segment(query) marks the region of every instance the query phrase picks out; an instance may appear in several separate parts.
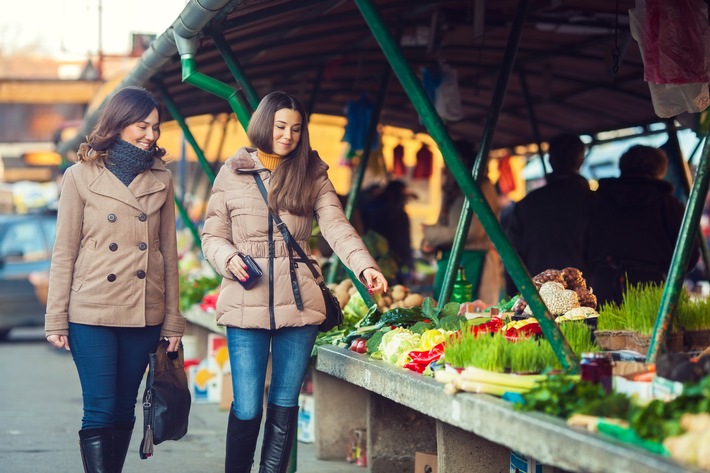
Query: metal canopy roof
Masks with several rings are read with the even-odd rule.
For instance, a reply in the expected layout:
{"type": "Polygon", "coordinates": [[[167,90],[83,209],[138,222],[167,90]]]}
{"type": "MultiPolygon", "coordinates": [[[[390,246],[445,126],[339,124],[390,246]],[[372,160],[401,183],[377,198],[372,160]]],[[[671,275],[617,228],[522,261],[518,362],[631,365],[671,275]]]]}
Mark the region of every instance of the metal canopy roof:
{"type": "MultiPolygon", "coordinates": [[[[643,80],[643,65],[639,49],[629,30],[628,9],[634,7],[634,0],[599,0],[547,1],[532,1],[526,19],[516,60],[493,140],[493,148],[536,142],[529,110],[536,119],[542,141],[562,132],[591,133],[658,122],[659,118],[654,113],[647,84],[643,80]],[[613,72],[613,49],[619,45],[618,72],[613,72]]],[[[259,96],[278,89],[297,95],[315,113],[343,115],[347,103],[366,93],[374,98],[380,88],[380,77],[389,65],[353,1],[339,0],[277,0],[233,2],[200,34],[195,56],[199,72],[236,86],[235,81],[214,44],[213,33],[223,35],[236,60],[240,63],[259,96]]],[[[464,118],[446,125],[452,137],[480,140],[518,3],[514,0],[374,0],[374,4],[395,37],[399,36],[401,48],[411,68],[419,75],[421,67],[435,67],[443,61],[457,70],[464,118]]],[[[157,73],[183,116],[232,111],[224,99],[181,82],[181,64],[177,53],[157,73]]],[[[415,111],[396,78],[392,76],[379,122],[417,130],[422,129],[415,111]]],[[[157,93],[155,85],[148,82],[145,86],[157,93]]]]}

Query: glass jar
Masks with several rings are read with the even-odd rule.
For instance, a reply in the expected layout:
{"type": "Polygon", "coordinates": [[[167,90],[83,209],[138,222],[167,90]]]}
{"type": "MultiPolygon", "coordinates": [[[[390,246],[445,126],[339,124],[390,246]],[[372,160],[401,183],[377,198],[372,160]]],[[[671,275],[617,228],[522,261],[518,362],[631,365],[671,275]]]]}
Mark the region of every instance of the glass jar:
{"type": "Polygon", "coordinates": [[[582,358],[580,363],[581,377],[582,380],[601,385],[607,393],[611,393],[612,389],[612,362],[610,354],[602,352],[588,352],[582,354],[582,358]]]}

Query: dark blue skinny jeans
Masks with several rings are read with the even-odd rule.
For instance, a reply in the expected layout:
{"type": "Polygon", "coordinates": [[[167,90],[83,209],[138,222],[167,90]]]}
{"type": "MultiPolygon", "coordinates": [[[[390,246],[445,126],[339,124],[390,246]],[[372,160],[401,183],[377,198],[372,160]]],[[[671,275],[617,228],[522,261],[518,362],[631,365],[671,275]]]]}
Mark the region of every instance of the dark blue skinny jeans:
{"type": "Polygon", "coordinates": [[[282,407],[294,407],[298,405],[298,399],[311,357],[311,353],[318,331],[318,325],[310,325],[301,327],[288,327],[275,330],[255,329],[245,329],[228,327],[226,332],[232,377],[234,397],[233,412],[239,420],[250,420],[256,418],[262,411],[265,381],[269,352],[272,358],[272,373],[268,397],[268,403],[282,407]]]}
{"type": "Polygon", "coordinates": [[[69,340],[72,356],[78,371],[82,389],[83,405],[82,430],[112,427],[117,424],[129,424],[135,421],[135,407],[138,391],[149,360],[149,354],[155,347],[159,341],[161,325],[135,328],[99,326],[69,323],[69,340]]]}

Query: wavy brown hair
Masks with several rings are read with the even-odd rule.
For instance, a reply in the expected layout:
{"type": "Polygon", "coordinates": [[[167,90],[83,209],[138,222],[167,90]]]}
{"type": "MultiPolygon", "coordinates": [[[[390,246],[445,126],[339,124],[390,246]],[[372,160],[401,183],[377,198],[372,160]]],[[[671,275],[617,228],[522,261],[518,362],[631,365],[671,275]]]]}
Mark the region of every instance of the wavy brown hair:
{"type": "Polygon", "coordinates": [[[287,109],[298,112],[301,117],[301,134],[300,139],[295,149],[281,160],[272,173],[268,199],[269,207],[272,211],[287,211],[292,214],[302,216],[312,215],[314,210],[314,193],[313,184],[317,174],[318,160],[311,157],[311,150],[307,122],[307,115],[304,108],[300,102],[292,96],[280,91],[276,91],[268,94],[261,100],[250,121],[247,132],[248,137],[252,144],[264,153],[273,154],[273,143],[275,114],[278,110],[287,109]]]}
{"type": "MultiPolygon", "coordinates": [[[[123,129],[146,118],[156,108],[159,118],[158,123],[162,123],[162,115],[161,106],[148,90],[135,86],[128,86],[120,90],[113,95],[101,112],[98,120],[91,133],[86,137],[86,141],[81,144],[77,153],[79,161],[92,161],[106,158],[108,149],[118,138],[123,129]]],[[[156,140],[154,147],[154,158],[161,158],[167,153],[164,148],[159,147],[156,140]]]]}

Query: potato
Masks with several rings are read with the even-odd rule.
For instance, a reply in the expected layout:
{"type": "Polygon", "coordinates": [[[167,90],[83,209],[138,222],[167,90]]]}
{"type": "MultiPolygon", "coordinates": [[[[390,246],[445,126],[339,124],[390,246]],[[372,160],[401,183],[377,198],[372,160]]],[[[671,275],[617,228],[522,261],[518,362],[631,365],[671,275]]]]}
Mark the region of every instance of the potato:
{"type": "Polygon", "coordinates": [[[421,306],[424,300],[423,296],[419,294],[414,293],[407,296],[403,301],[403,305],[408,308],[421,306]]]}
{"type": "Polygon", "coordinates": [[[390,294],[393,300],[396,301],[402,301],[407,295],[407,294],[405,290],[400,288],[401,289],[393,289],[390,294]]]}
{"type": "Polygon", "coordinates": [[[348,278],[340,282],[338,285],[343,287],[346,289],[348,289],[353,286],[353,284],[352,280],[348,278]]]}
{"type": "Polygon", "coordinates": [[[343,309],[349,300],[350,296],[346,293],[345,293],[341,291],[335,293],[336,297],[338,300],[341,309],[343,309]]]}

